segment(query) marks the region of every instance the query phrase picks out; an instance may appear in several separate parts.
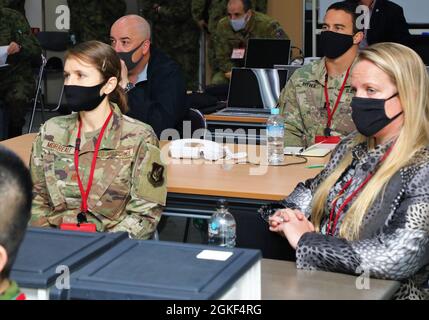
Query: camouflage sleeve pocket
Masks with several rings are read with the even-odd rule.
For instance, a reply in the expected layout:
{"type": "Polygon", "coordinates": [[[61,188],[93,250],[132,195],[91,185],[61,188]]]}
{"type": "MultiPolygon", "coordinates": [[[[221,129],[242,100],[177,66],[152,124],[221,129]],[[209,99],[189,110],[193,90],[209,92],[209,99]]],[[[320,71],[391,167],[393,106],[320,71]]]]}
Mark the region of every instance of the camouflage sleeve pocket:
{"type": "Polygon", "coordinates": [[[167,168],[161,160],[160,150],[156,147],[147,143],[146,145],[141,147],[143,149],[137,157],[145,157],[136,161],[140,164],[135,173],[133,184],[133,189],[136,197],[145,199],[145,200],[159,204],[164,206],[166,204],[167,190],[167,168]]]}

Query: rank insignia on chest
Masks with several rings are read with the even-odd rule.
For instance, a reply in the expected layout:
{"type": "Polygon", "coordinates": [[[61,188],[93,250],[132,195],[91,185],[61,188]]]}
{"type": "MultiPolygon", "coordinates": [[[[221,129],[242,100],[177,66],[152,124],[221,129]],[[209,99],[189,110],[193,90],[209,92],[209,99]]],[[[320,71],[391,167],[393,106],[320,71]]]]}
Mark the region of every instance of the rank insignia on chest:
{"type": "Polygon", "coordinates": [[[148,179],[149,181],[155,188],[160,187],[164,184],[164,176],[163,178],[164,171],[164,167],[161,165],[157,163],[153,163],[152,166],[152,171],[148,173],[148,179]]]}

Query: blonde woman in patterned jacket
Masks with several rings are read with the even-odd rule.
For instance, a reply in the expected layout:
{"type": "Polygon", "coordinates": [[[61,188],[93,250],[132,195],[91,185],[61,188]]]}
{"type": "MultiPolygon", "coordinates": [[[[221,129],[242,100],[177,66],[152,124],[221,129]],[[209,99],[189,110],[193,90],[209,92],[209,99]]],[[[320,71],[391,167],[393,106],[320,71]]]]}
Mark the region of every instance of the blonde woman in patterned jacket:
{"type": "Polygon", "coordinates": [[[352,103],[352,116],[359,133],[354,133],[341,142],[325,169],[315,178],[300,184],[282,204],[287,208],[278,211],[269,218],[270,230],[287,238],[292,247],[296,249],[297,267],[303,269],[320,270],[353,274],[369,273],[371,277],[401,281],[402,285],[394,298],[401,299],[428,299],[429,258],[429,79],[424,63],[414,51],[399,44],[381,43],[362,51],[352,75],[352,86],[357,94],[352,103]]]}

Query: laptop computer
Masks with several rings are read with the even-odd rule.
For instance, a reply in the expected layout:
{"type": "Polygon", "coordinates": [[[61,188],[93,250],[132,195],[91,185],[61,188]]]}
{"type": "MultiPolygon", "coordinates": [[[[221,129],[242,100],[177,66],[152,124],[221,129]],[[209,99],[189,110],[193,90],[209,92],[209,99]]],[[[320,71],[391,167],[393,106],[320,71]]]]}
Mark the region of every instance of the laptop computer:
{"type": "Polygon", "coordinates": [[[288,72],[288,79],[286,80],[289,80],[294,73],[299,69],[303,67],[302,65],[275,65],[274,68],[276,69],[287,70],[288,72]]]}
{"type": "Polygon", "coordinates": [[[216,114],[241,115],[269,115],[272,108],[276,107],[282,90],[286,84],[287,80],[288,70],[249,68],[233,68],[230,83],[227,103],[227,107],[216,114]]]}
{"type": "Polygon", "coordinates": [[[248,40],[245,63],[245,68],[274,68],[274,65],[290,65],[291,44],[291,40],[279,39],[263,39],[255,38],[248,40]]]}

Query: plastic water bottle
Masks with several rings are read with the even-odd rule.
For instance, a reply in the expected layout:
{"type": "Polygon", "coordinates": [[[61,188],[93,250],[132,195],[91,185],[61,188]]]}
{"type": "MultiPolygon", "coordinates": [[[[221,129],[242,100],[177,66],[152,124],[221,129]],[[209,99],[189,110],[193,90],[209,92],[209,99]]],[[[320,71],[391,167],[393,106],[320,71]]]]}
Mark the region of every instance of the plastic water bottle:
{"type": "Polygon", "coordinates": [[[284,137],[285,131],[284,118],[279,114],[280,110],[277,108],[273,108],[271,111],[271,115],[267,122],[267,143],[268,163],[271,165],[278,165],[284,163],[284,137]]]}
{"type": "Polygon", "coordinates": [[[216,211],[212,216],[209,222],[208,227],[208,237],[209,245],[231,248],[235,247],[236,241],[236,224],[235,220],[233,216],[229,211],[227,207],[227,202],[224,200],[219,200],[218,207],[216,211]]]}

